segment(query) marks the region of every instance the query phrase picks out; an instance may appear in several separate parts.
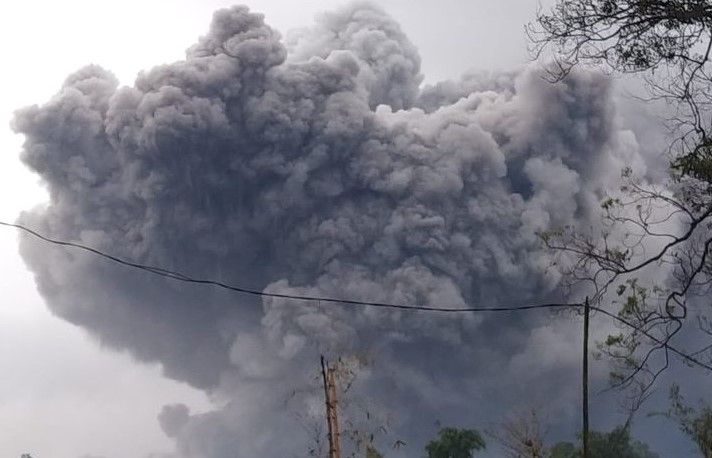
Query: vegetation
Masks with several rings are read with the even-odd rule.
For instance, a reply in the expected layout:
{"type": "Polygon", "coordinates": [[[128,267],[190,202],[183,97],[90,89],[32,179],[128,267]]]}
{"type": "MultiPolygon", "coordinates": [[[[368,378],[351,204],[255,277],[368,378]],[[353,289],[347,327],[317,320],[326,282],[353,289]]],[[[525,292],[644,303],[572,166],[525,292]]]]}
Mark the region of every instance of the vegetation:
{"type": "Polygon", "coordinates": [[[366,458],[384,458],[384,457],[376,448],[372,446],[368,446],[366,450],[366,458]]]}
{"type": "Polygon", "coordinates": [[[534,409],[524,413],[520,412],[513,415],[506,419],[500,426],[499,431],[488,431],[488,434],[494,438],[502,447],[507,457],[512,458],[544,458],[547,454],[547,450],[543,438],[540,421],[536,411],[534,409]]]}
{"type": "Polygon", "coordinates": [[[696,445],[704,458],[712,458],[712,408],[704,403],[700,409],[696,409],[688,405],[681,394],[678,386],[674,384],[670,391],[671,406],[669,410],[665,415],[675,419],[678,423],[682,432],[686,434],[696,445]]]}
{"type": "Polygon", "coordinates": [[[439,430],[438,437],[427,444],[425,449],[428,458],[473,458],[474,452],[485,448],[486,444],[482,436],[477,430],[447,427],[439,430]]]}
{"type": "MultiPolygon", "coordinates": [[[[629,433],[629,429],[625,426],[620,426],[607,433],[597,432],[591,432],[590,439],[590,447],[589,454],[590,458],[659,458],[659,455],[651,452],[647,445],[635,440],[632,440],[629,433]]],[[[569,442],[561,442],[554,445],[549,454],[549,458],[577,458],[581,456],[581,448],[569,442]]]]}
{"type": "MultiPolygon", "coordinates": [[[[502,424],[498,432],[487,432],[500,443],[506,455],[511,458],[580,458],[582,454],[581,443],[561,442],[551,445],[545,443],[540,430],[540,423],[534,411],[513,416],[502,424]]],[[[589,458],[661,458],[645,444],[630,437],[629,423],[615,428],[609,432],[598,432],[594,431],[590,432],[589,458]]],[[[430,442],[426,447],[426,457],[431,458],[472,458],[475,451],[485,449],[485,443],[478,431],[469,429],[444,428],[439,431],[438,438],[430,442]]]]}
{"type": "Polygon", "coordinates": [[[602,202],[603,219],[599,228],[583,230],[575,227],[555,228],[541,235],[545,245],[561,254],[558,263],[570,283],[586,283],[591,289],[591,302],[600,312],[616,319],[621,326],[620,332],[611,335],[599,345],[600,353],[609,356],[615,364],[610,379],[616,388],[632,388],[629,407],[634,412],[647,397],[659,374],[667,368],[673,355],[694,366],[712,371],[712,326],[710,307],[690,298],[709,292],[712,287],[712,147],[709,131],[712,126],[712,70],[709,64],[712,47],[712,3],[707,0],[558,0],[551,10],[540,13],[529,29],[536,56],[550,57],[554,63],[548,67],[548,74],[554,82],[563,79],[578,65],[593,65],[618,74],[636,73],[644,76],[649,98],[669,101],[675,113],[668,121],[673,133],[669,146],[671,180],[663,187],[653,186],[636,177],[633,170],[625,168],[621,187],[602,202]],[[682,348],[677,342],[682,334],[704,344],[697,348],[682,348]],[[671,277],[667,283],[649,280],[664,275],[671,277]]]}

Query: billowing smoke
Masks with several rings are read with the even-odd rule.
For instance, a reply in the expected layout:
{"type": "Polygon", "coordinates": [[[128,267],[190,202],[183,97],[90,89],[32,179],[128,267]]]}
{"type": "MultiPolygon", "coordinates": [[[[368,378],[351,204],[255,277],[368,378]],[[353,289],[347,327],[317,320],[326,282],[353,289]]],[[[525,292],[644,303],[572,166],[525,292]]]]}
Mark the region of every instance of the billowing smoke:
{"type": "MultiPolygon", "coordinates": [[[[604,189],[615,182],[624,163],[645,170],[634,135],[618,126],[609,81],[601,75],[581,72],[556,85],[542,80],[534,70],[496,75],[473,75],[423,88],[419,54],[397,25],[376,6],[359,3],[321,17],[315,26],[285,39],[243,6],[216,12],[209,32],[187,51],[186,59],[141,73],[132,87],[120,87],[112,73],[92,65],[69,76],[58,94],[47,103],[18,111],[13,128],[27,136],[22,158],[42,178],[50,194],[50,204],[23,214],[22,222],[56,238],[78,241],[122,257],[261,290],[448,307],[539,302],[559,296],[557,273],[547,269],[551,258],[539,245],[535,232],[573,221],[593,221],[604,189]]],[[[51,309],[59,316],[88,330],[105,346],[128,350],[139,360],[160,362],[166,375],[209,392],[221,407],[196,416],[181,405],[166,406],[158,418],[166,433],[177,440],[176,456],[213,458],[304,456],[310,439],[298,422],[322,404],[317,390],[313,396],[294,396],[314,384],[320,354],[368,359],[353,389],[389,426],[384,445],[400,438],[408,445],[390,456],[416,456],[437,420],[476,426],[525,401],[561,410],[575,399],[578,330],[569,321],[543,312],[492,316],[409,313],[270,299],[262,301],[201,286],[187,286],[120,267],[85,254],[53,248],[25,238],[20,249],[51,309]]]]}

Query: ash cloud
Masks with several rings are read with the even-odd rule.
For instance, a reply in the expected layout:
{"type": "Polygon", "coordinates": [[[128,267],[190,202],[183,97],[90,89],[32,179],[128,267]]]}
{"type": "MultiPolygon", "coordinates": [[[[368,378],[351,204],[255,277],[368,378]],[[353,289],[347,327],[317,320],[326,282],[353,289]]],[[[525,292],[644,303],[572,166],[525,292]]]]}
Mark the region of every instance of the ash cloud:
{"type": "MultiPolygon", "coordinates": [[[[45,104],[18,111],[13,128],[27,137],[21,159],[40,176],[50,192],[50,204],[24,213],[22,222],[56,238],[79,241],[118,256],[261,290],[448,307],[526,303],[560,296],[557,274],[546,269],[550,260],[537,242],[536,231],[575,221],[592,224],[604,189],[616,180],[624,163],[645,169],[634,134],[618,126],[610,82],[599,74],[579,72],[559,84],[549,84],[530,69],[499,75],[467,75],[464,79],[421,88],[420,57],[399,26],[377,7],[360,2],[320,17],[316,25],[284,39],[244,6],[218,11],[207,34],[187,51],[186,59],[142,72],[131,87],[120,87],[111,72],[92,65],[68,77],[58,94],[45,104]]],[[[48,247],[23,238],[20,249],[53,313],[86,329],[105,346],[129,351],[140,360],[161,362],[166,375],[209,392],[223,406],[210,413],[191,414],[184,405],[167,406],[158,417],[165,432],[176,439],[178,457],[275,457],[298,455],[308,439],[289,411],[309,412],[317,407],[319,392],[291,403],[289,393],[312,384],[319,355],[370,354],[374,363],[359,374],[358,389],[379,414],[390,418],[392,435],[414,445],[402,456],[412,456],[437,421],[489,421],[521,400],[549,403],[561,411],[574,395],[569,386],[578,374],[570,352],[576,337],[567,321],[549,315],[455,316],[341,308],[273,299],[262,300],[152,278],[83,254],[48,247]],[[533,345],[558,356],[532,362],[533,345]]]]}

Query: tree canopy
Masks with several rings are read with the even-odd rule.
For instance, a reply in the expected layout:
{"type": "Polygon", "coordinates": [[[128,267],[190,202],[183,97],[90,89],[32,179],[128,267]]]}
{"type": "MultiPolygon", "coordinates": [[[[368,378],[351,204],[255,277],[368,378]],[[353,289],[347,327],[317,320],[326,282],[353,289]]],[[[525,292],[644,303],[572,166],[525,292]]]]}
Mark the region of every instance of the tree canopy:
{"type": "Polygon", "coordinates": [[[550,11],[540,13],[535,23],[528,28],[536,56],[542,56],[548,50],[554,63],[549,74],[555,79],[562,78],[578,64],[593,64],[613,72],[642,74],[648,83],[651,97],[664,99],[676,103],[678,111],[671,119],[676,130],[676,141],[671,145],[677,154],[672,166],[679,172],[712,183],[712,141],[710,137],[712,97],[712,72],[709,67],[712,50],[712,3],[707,0],[559,0],[550,11]]]}
{"type": "Polygon", "coordinates": [[[439,430],[438,437],[427,444],[425,449],[428,458],[472,458],[475,451],[484,449],[486,444],[482,436],[477,430],[469,429],[462,429],[446,427],[439,430]]]}
{"type": "MultiPolygon", "coordinates": [[[[661,458],[657,454],[652,452],[647,445],[639,441],[633,440],[630,436],[628,427],[620,426],[607,433],[601,432],[591,432],[590,437],[590,447],[589,454],[590,458],[661,458]]],[[[579,458],[581,455],[581,448],[569,442],[561,442],[554,445],[550,451],[549,458],[579,458]]]]}

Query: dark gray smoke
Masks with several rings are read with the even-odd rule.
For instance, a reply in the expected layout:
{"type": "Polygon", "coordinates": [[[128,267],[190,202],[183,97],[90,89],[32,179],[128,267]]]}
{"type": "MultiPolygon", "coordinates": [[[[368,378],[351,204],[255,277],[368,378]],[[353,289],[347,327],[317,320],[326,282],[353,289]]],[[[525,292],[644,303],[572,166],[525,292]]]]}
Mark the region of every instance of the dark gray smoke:
{"type": "MultiPolygon", "coordinates": [[[[50,193],[50,204],[24,214],[21,221],[53,237],[81,242],[128,259],[263,290],[448,307],[539,302],[559,295],[557,273],[545,270],[551,259],[538,245],[537,230],[594,217],[604,188],[615,182],[624,163],[644,168],[633,134],[618,127],[609,81],[598,74],[578,73],[556,85],[544,81],[532,70],[493,76],[475,75],[421,89],[420,57],[397,24],[374,5],[358,3],[322,17],[313,28],[290,37],[287,43],[258,16],[241,6],[216,12],[209,32],[187,51],[186,59],[141,73],[132,87],[120,87],[110,72],[92,65],[71,75],[53,100],[17,112],[13,128],[26,136],[22,160],[41,176],[50,193]]],[[[140,360],[161,362],[166,375],[212,393],[222,408],[194,416],[182,405],[168,406],[158,416],[163,429],[177,442],[176,456],[215,458],[304,456],[309,438],[298,422],[321,408],[319,392],[305,396],[293,394],[314,385],[319,355],[365,356],[373,362],[359,371],[355,389],[380,419],[387,418],[390,433],[381,444],[403,438],[409,445],[391,455],[415,456],[437,420],[471,424],[492,420],[515,404],[529,402],[563,413],[575,397],[578,329],[569,321],[545,314],[448,316],[333,307],[322,304],[252,298],[151,277],[87,255],[22,240],[21,250],[50,308],[57,315],[88,330],[105,345],[129,351],[140,360]]]]}

